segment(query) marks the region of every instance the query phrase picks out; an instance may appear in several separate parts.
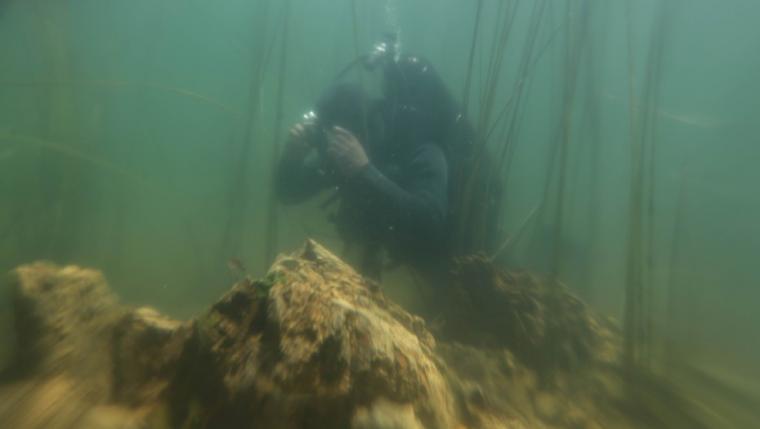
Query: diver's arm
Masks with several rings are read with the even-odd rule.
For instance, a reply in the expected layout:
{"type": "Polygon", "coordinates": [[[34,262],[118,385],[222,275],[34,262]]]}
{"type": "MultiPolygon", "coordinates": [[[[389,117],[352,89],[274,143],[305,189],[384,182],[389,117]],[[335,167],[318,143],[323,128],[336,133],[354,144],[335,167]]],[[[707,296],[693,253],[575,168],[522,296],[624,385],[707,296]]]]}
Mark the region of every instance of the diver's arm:
{"type": "Polygon", "coordinates": [[[434,239],[442,237],[445,226],[448,203],[448,167],[445,156],[440,148],[433,144],[419,146],[408,167],[413,176],[403,188],[388,178],[370,164],[357,173],[353,186],[366,193],[366,197],[379,220],[389,229],[397,229],[399,233],[416,235],[421,238],[434,239]]]}

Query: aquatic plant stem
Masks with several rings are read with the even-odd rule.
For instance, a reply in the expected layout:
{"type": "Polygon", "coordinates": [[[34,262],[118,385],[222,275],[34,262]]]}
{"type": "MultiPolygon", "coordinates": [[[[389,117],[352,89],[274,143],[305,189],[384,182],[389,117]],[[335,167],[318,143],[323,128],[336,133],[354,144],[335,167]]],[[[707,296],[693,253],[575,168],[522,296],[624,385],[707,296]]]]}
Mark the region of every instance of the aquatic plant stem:
{"type": "Polygon", "coordinates": [[[351,4],[351,8],[352,24],[355,54],[355,58],[360,58],[361,54],[361,49],[359,39],[359,20],[358,15],[357,0],[350,0],[351,4]]]}
{"type": "Polygon", "coordinates": [[[507,238],[499,247],[489,258],[489,261],[493,262],[505,251],[509,250],[512,246],[516,244],[532,221],[535,217],[539,210],[542,206],[540,205],[535,206],[517,229],[515,233],[507,238]]]}
{"type": "Polygon", "coordinates": [[[677,335],[677,313],[678,309],[676,305],[679,298],[679,293],[680,279],[678,274],[681,261],[682,243],[685,229],[684,222],[684,208],[686,204],[686,187],[685,174],[682,170],[681,174],[678,194],[674,217],[673,226],[674,230],[670,246],[669,275],[666,294],[666,310],[667,332],[665,340],[665,348],[664,353],[666,366],[672,367],[677,360],[676,356],[677,352],[675,344],[675,339],[677,335]]]}
{"type": "Polygon", "coordinates": [[[656,154],[656,132],[657,109],[666,35],[670,13],[663,2],[655,11],[654,21],[650,36],[646,71],[643,76],[641,102],[637,103],[634,86],[634,57],[631,6],[627,5],[626,14],[628,38],[629,72],[629,104],[632,175],[630,193],[628,258],[627,263],[625,312],[624,317],[624,363],[630,373],[651,367],[653,357],[655,304],[654,288],[656,280],[655,275],[655,240],[656,154]]]}
{"type": "Polygon", "coordinates": [[[157,83],[137,82],[121,80],[88,80],[84,81],[64,80],[35,80],[31,81],[15,80],[0,80],[0,86],[13,87],[93,87],[120,88],[140,87],[148,89],[153,89],[175,94],[184,97],[190,98],[216,108],[232,115],[238,116],[242,113],[233,107],[216,100],[209,96],[184,88],[157,83]]]}
{"type": "Polygon", "coordinates": [[[469,105],[473,69],[479,32],[480,28],[480,24],[483,6],[483,0],[478,0],[472,32],[470,50],[468,56],[468,62],[462,99],[464,116],[467,117],[469,105]]]}
{"type": "MultiPolygon", "coordinates": [[[[283,0],[283,7],[282,28],[279,64],[276,109],[273,133],[274,138],[271,146],[270,159],[270,166],[276,166],[280,156],[279,145],[283,120],[284,98],[284,94],[285,84],[287,80],[288,53],[288,42],[290,35],[289,31],[290,13],[290,0],[283,0]]],[[[276,255],[278,244],[278,208],[277,197],[274,191],[274,186],[270,186],[270,195],[267,208],[267,220],[265,256],[266,265],[270,264],[276,255]]]]}
{"type": "MultiPolygon", "coordinates": [[[[488,143],[478,131],[473,144],[472,155],[468,160],[470,176],[461,178],[464,182],[457,198],[459,218],[454,233],[461,247],[460,251],[469,252],[484,249],[488,237],[484,237],[482,231],[491,211],[487,195],[482,192],[476,192],[476,188],[483,188],[484,184],[478,182],[484,175],[478,174],[481,168],[488,143]]],[[[518,2],[512,2],[510,7],[505,6],[506,2],[500,2],[497,16],[496,29],[491,49],[492,50],[485,81],[481,94],[477,130],[485,130],[491,115],[495,94],[499,86],[503,61],[516,12],[518,2]]]]}
{"type": "Polygon", "coordinates": [[[0,142],[14,142],[19,144],[23,147],[33,147],[50,151],[102,168],[107,171],[123,178],[146,189],[155,188],[155,184],[150,183],[134,172],[118,165],[102,157],[84,152],[73,145],[32,136],[6,132],[0,130],[0,142]]]}
{"type": "Polygon", "coordinates": [[[629,202],[629,216],[625,290],[624,334],[623,349],[623,362],[626,373],[631,381],[639,367],[642,312],[643,301],[642,286],[642,210],[642,175],[643,151],[640,136],[640,124],[636,107],[635,84],[635,75],[633,21],[630,3],[626,3],[627,52],[628,56],[629,129],[629,136],[631,151],[631,172],[629,202]]]}
{"type": "Polygon", "coordinates": [[[574,109],[577,92],[577,84],[581,58],[584,47],[588,39],[588,30],[591,11],[589,0],[583,0],[578,6],[581,18],[575,27],[571,24],[574,16],[571,9],[572,7],[569,3],[566,10],[566,32],[567,46],[565,52],[565,57],[562,122],[561,129],[561,138],[558,142],[557,153],[558,160],[557,191],[553,221],[555,226],[551,258],[549,262],[549,275],[553,278],[558,277],[561,260],[561,243],[566,211],[566,194],[569,187],[568,176],[569,149],[572,142],[572,128],[574,117],[574,109]]]}
{"type": "Polygon", "coordinates": [[[270,3],[268,0],[262,3],[256,15],[257,21],[253,27],[252,41],[250,75],[247,106],[247,120],[233,160],[235,164],[228,197],[229,203],[229,212],[221,242],[220,259],[224,260],[238,255],[241,245],[246,239],[246,226],[248,219],[247,212],[249,205],[249,198],[243,197],[250,194],[249,173],[251,161],[250,153],[254,145],[254,135],[259,116],[259,107],[264,77],[267,70],[275,43],[275,37],[269,37],[269,19],[270,3]]]}

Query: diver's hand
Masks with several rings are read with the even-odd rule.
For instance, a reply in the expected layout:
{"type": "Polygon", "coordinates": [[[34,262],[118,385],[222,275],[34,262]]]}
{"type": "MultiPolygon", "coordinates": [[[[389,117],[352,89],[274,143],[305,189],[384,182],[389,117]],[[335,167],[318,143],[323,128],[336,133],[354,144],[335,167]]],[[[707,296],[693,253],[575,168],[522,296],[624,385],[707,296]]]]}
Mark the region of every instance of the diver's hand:
{"type": "Polygon", "coordinates": [[[328,142],[327,151],[328,156],[338,171],[345,176],[350,177],[357,173],[362,169],[369,164],[369,159],[364,149],[358,139],[348,130],[335,126],[327,134],[327,138],[328,142]]]}
{"type": "Polygon", "coordinates": [[[298,122],[289,131],[288,138],[285,146],[284,155],[287,158],[293,160],[303,160],[311,149],[311,145],[309,143],[309,135],[313,132],[314,122],[298,122]]]}

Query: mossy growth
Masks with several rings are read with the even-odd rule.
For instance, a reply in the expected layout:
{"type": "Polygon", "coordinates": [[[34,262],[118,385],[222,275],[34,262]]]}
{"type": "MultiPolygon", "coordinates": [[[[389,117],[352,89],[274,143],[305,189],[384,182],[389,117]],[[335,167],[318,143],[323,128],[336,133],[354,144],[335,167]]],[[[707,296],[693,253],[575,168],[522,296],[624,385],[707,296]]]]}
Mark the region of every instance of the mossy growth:
{"type": "Polygon", "coordinates": [[[273,286],[286,280],[286,276],[283,272],[275,271],[267,274],[267,276],[262,279],[255,281],[253,284],[254,290],[255,288],[257,298],[266,298],[269,294],[269,292],[273,286]]]}

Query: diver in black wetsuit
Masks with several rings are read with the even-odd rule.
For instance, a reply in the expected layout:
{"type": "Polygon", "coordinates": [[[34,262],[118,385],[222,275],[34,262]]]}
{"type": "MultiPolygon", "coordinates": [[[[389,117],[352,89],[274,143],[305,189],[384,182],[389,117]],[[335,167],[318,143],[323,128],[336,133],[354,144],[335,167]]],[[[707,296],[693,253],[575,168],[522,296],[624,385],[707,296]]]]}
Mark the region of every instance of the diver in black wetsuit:
{"type": "Polygon", "coordinates": [[[323,189],[335,187],[340,206],[333,219],[344,240],[364,246],[360,270],[366,275],[379,278],[382,271],[382,249],[386,250],[391,259],[428,273],[442,268],[448,255],[450,215],[449,205],[452,147],[465,147],[450,140],[462,137],[469,128],[441,80],[427,61],[415,56],[404,56],[389,61],[384,66],[384,96],[374,101],[358,85],[344,84],[333,85],[318,101],[315,110],[292,128],[276,177],[276,192],[284,203],[299,202],[323,189]]]}

